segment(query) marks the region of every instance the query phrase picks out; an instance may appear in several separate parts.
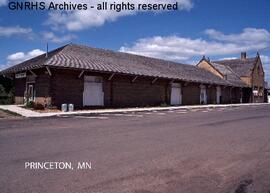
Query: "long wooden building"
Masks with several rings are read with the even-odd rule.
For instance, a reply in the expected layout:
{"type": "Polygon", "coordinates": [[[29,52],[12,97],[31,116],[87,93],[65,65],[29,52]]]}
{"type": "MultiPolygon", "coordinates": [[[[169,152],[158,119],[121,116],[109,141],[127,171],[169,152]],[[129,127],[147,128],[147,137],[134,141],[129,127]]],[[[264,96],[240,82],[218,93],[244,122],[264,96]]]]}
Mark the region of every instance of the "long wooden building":
{"type": "Polygon", "coordinates": [[[259,54],[256,58],[247,58],[243,56],[238,60],[211,61],[203,58],[197,66],[183,64],[141,56],[72,44],[69,44],[62,47],[19,64],[2,71],[0,74],[13,78],[15,85],[15,100],[16,104],[21,104],[30,100],[48,106],[55,106],[60,107],[62,103],[74,104],[75,108],[92,107],[126,107],[170,105],[220,104],[248,102],[264,102],[264,74],[259,54]]]}

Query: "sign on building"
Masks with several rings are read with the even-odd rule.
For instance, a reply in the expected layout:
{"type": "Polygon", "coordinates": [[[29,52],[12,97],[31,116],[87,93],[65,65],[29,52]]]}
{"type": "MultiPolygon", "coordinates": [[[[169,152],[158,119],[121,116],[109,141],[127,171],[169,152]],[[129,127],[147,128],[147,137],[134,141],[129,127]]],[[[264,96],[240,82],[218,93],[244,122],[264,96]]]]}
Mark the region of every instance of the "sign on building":
{"type": "Polygon", "coordinates": [[[23,73],[19,73],[15,74],[15,78],[18,79],[22,78],[26,78],[26,72],[21,72],[23,73]]]}

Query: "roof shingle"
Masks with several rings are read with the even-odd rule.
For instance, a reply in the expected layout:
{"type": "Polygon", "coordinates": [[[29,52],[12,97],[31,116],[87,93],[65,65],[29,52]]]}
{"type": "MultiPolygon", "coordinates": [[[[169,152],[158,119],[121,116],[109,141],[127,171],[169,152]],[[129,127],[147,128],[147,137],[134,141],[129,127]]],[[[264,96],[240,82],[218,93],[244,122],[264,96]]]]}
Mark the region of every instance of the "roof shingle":
{"type": "Polygon", "coordinates": [[[236,85],[240,87],[244,87],[247,86],[235,72],[228,66],[212,62],[211,61],[211,65],[219,71],[224,77],[227,81],[234,85],[236,85]]]}
{"type": "Polygon", "coordinates": [[[1,72],[3,74],[14,73],[31,69],[40,68],[45,66],[54,67],[78,69],[104,72],[146,76],[181,80],[185,81],[224,85],[232,85],[231,83],[216,76],[207,71],[196,66],[167,61],[164,60],[147,57],[101,49],[87,47],[81,45],[69,44],[48,53],[48,57],[44,54],[9,68],[1,72]]]}
{"type": "Polygon", "coordinates": [[[257,61],[257,57],[253,57],[255,58],[238,59],[227,60],[213,61],[213,63],[221,64],[224,65],[228,66],[236,73],[240,76],[250,76],[251,73],[257,61]]]}

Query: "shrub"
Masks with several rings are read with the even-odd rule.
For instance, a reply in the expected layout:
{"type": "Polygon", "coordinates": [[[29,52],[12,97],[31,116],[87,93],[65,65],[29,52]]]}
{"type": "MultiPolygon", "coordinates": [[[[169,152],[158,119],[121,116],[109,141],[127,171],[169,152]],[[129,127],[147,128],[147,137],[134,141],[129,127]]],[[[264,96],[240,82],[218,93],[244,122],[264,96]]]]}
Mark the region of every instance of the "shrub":
{"type": "Polygon", "coordinates": [[[33,108],[35,104],[33,101],[28,101],[25,106],[27,108],[33,108]]]}
{"type": "Polygon", "coordinates": [[[166,103],[161,103],[160,106],[163,107],[168,107],[168,104],[166,103]]]}
{"type": "Polygon", "coordinates": [[[5,89],[1,83],[0,85],[0,95],[6,95],[6,93],[5,89]]]}
{"type": "Polygon", "coordinates": [[[43,107],[45,106],[39,103],[35,103],[37,104],[34,104],[34,110],[44,110],[45,108],[43,107]]]}
{"type": "Polygon", "coordinates": [[[15,89],[13,88],[11,89],[10,90],[7,96],[8,96],[7,104],[8,102],[8,104],[12,104],[16,101],[14,101],[15,96],[14,98],[15,89]]]}
{"type": "Polygon", "coordinates": [[[4,105],[11,104],[9,102],[9,98],[6,96],[0,96],[0,104],[4,105]]]}
{"type": "Polygon", "coordinates": [[[2,87],[4,86],[0,84],[0,104],[12,104],[14,101],[14,89],[10,89],[9,93],[7,93],[4,87],[2,87]]]}
{"type": "Polygon", "coordinates": [[[14,90],[13,81],[10,79],[4,77],[0,75],[0,104],[10,104],[14,103],[14,90]]]}

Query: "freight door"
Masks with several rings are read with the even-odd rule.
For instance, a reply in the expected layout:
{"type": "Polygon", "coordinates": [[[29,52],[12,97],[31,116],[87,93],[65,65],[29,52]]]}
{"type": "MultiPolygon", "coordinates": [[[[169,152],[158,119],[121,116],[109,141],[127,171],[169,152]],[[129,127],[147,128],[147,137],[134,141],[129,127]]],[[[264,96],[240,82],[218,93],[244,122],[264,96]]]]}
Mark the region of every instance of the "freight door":
{"type": "Polygon", "coordinates": [[[173,83],[171,86],[171,105],[181,105],[182,103],[182,97],[181,88],[181,84],[177,83],[173,83]]]}
{"type": "Polygon", "coordinates": [[[207,96],[206,87],[203,85],[201,85],[200,88],[201,88],[200,91],[200,104],[207,104],[207,96]]]}
{"type": "Polygon", "coordinates": [[[216,92],[217,90],[216,97],[217,104],[220,104],[221,102],[221,87],[219,86],[217,87],[216,88],[216,92]]]}
{"type": "Polygon", "coordinates": [[[91,76],[85,76],[84,79],[84,84],[83,101],[83,105],[86,106],[104,106],[104,97],[102,79],[101,77],[91,76]]]}

